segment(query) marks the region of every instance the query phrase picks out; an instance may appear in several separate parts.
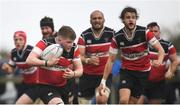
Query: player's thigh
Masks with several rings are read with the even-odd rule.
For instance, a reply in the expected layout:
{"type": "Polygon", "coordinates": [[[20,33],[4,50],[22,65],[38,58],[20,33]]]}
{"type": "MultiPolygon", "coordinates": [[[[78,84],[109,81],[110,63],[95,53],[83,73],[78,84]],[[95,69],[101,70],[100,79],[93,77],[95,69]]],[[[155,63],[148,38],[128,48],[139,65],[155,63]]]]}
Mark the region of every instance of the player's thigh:
{"type": "Polygon", "coordinates": [[[131,94],[131,90],[127,88],[121,88],[119,91],[119,95],[120,101],[125,101],[123,100],[129,101],[131,94]]]}
{"type": "Polygon", "coordinates": [[[16,102],[16,104],[33,104],[33,101],[27,94],[23,94],[16,102]]]}

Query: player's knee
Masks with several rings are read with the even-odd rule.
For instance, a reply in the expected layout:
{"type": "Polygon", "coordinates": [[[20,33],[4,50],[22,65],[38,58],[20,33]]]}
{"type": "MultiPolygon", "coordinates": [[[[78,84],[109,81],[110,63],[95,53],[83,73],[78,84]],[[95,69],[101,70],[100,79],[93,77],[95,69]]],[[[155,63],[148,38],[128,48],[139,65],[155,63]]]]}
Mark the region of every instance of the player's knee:
{"type": "Polygon", "coordinates": [[[96,103],[99,104],[107,104],[108,99],[109,98],[103,95],[101,97],[100,95],[96,97],[96,103]]]}
{"type": "Polygon", "coordinates": [[[129,100],[129,99],[125,97],[121,97],[123,98],[120,98],[120,102],[118,103],[123,104],[128,104],[129,100]]]}
{"type": "Polygon", "coordinates": [[[110,89],[106,87],[105,89],[101,91],[101,96],[97,90],[96,92],[96,103],[99,104],[107,104],[108,99],[110,94],[110,89]]]}
{"type": "Polygon", "coordinates": [[[32,104],[33,102],[33,101],[30,97],[25,94],[23,94],[15,103],[16,105],[21,104],[32,104]]]}
{"type": "Polygon", "coordinates": [[[50,104],[63,105],[64,105],[64,103],[62,99],[58,97],[56,97],[52,99],[47,103],[50,104]]]}

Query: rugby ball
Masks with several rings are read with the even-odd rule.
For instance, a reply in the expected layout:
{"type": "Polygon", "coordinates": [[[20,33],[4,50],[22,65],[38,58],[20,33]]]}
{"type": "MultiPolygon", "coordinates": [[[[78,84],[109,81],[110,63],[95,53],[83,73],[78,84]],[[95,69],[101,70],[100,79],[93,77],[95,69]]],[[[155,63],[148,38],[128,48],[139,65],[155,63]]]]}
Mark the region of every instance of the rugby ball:
{"type": "Polygon", "coordinates": [[[61,45],[59,44],[52,44],[50,45],[44,49],[41,55],[41,58],[45,60],[47,60],[52,57],[57,57],[58,58],[62,55],[63,51],[63,49],[61,45]]]}

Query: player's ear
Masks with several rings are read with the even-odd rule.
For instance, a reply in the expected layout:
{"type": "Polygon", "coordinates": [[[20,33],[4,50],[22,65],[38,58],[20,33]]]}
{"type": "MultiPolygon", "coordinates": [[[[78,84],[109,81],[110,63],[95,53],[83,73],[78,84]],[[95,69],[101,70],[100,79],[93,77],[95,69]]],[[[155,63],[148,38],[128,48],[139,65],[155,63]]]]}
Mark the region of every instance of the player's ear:
{"type": "Polygon", "coordinates": [[[60,36],[56,36],[55,41],[56,39],[56,43],[60,43],[62,39],[60,36]]]}

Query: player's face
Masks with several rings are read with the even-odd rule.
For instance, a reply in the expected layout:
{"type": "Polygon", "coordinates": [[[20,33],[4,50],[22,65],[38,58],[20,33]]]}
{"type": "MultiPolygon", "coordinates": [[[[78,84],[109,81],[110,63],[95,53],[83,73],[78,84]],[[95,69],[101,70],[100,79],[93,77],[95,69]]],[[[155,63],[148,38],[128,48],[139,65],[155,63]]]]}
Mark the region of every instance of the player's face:
{"type": "Polygon", "coordinates": [[[25,42],[24,38],[21,36],[15,36],[14,40],[15,46],[17,50],[22,50],[24,48],[25,42]]]}
{"type": "Polygon", "coordinates": [[[58,38],[57,36],[57,43],[62,45],[64,49],[68,52],[70,52],[71,49],[73,45],[74,41],[68,38],[64,38],[59,36],[58,38]]]}
{"type": "Polygon", "coordinates": [[[96,30],[101,30],[102,29],[104,25],[104,21],[105,21],[102,13],[98,12],[95,12],[91,14],[91,17],[90,22],[92,26],[93,29],[96,30]]]}
{"type": "Polygon", "coordinates": [[[158,26],[152,26],[154,27],[150,27],[149,30],[149,31],[153,32],[156,38],[159,39],[160,37],[160,30],[158,26]]]}
{"type": "Polygon", "coordinates": [[[42,28],[41,26],[41,31],[44,39],[45,38],[46,38],[50,36],[50,34],[51,36],[53,32],[52,29],[48,26],[43,26],[42,28]]]}
{"type": "Polygon", "coordinates": [[[124,17],[123,22],[126,28],[130,30],[133,30],[135,28],[136,24],[136,19],[137,21],[136,14],[133,12],[126,12],[124,17]]]}

